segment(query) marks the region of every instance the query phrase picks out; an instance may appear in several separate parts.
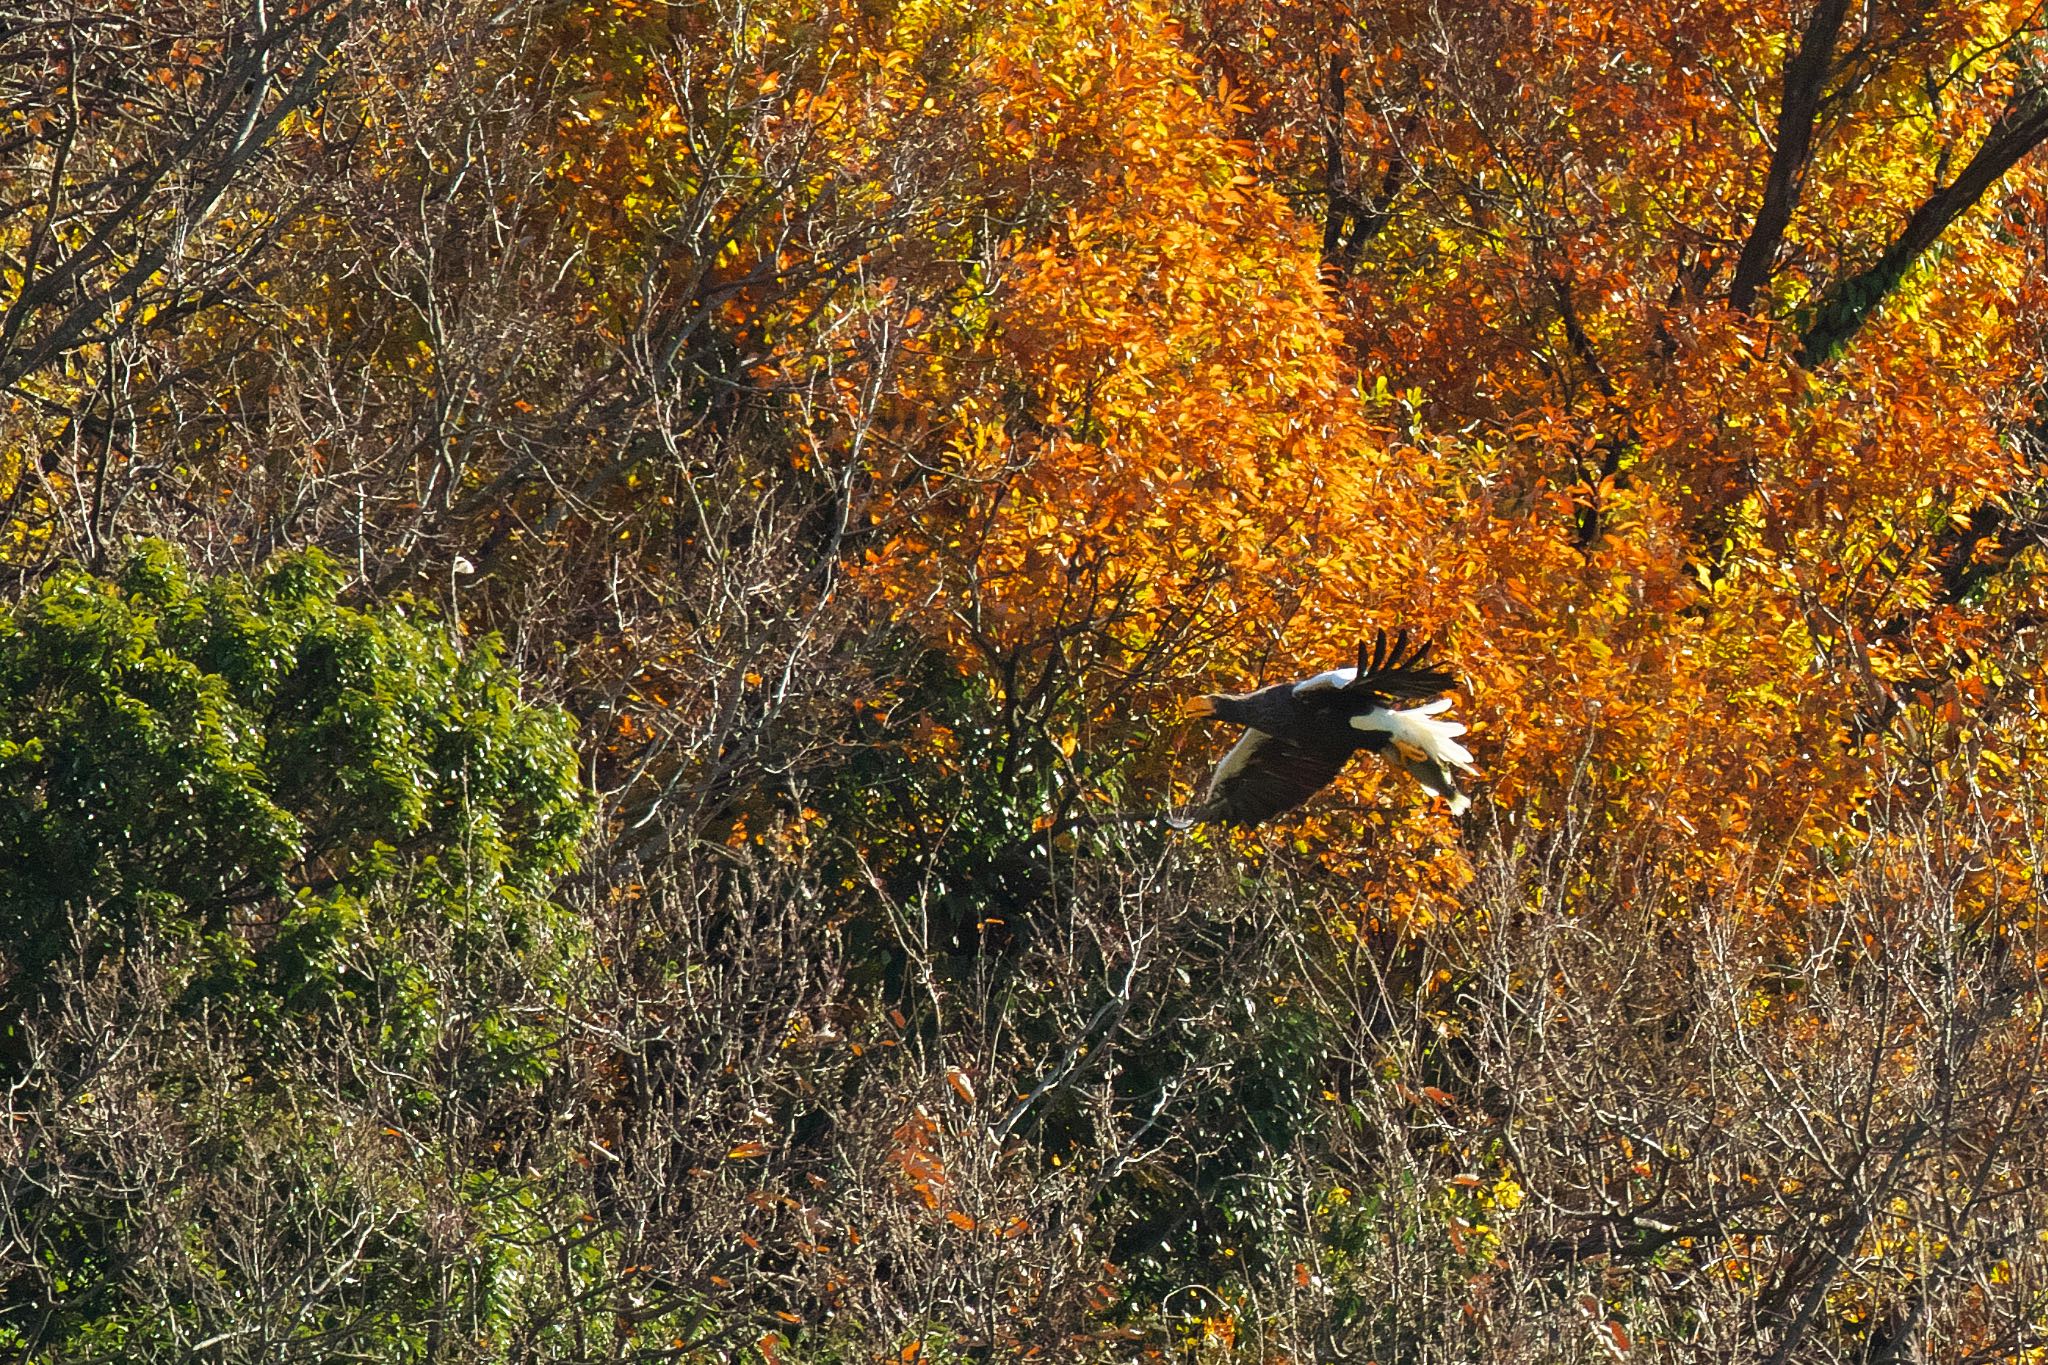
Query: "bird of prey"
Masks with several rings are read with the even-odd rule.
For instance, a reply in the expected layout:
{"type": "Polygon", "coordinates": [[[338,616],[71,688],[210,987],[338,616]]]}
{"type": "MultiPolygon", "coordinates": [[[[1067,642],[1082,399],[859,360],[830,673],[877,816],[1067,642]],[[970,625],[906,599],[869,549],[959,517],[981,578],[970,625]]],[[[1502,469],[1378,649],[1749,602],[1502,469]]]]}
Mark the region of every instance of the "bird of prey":
{"type": "Polygon", "coordinates": [[[1405,629],[1390,643],[1382,630],[1370,650],[1360,641],[1356,666],[1331,670],[1299,681],[1279,683],[1245,694],[1219,693],[1192,698],[1184,707],[1189,716],[1213,718],[1245,726],[1244,734],[1215,768],[1203,801],[1169,818],[1177,829],[1203,822],[1254,826],[1298,805],[1335,779],[1354,753],[1364,749],[1405,770],[1430,791],[1448,799],[1452,815],[1463,814],[1471,800],[1458,789],[1455,772],[1473,773],[1472,756],[1456,739],[1467,727],[1438,717],[1453,704],[1444,694],[1456,684],[1451,672],[1429,664],[1430,644],[1410,648],[1405,629]],[[1438,698],[1420,706],[1401,708],[1396,703],[1438,698]]]}

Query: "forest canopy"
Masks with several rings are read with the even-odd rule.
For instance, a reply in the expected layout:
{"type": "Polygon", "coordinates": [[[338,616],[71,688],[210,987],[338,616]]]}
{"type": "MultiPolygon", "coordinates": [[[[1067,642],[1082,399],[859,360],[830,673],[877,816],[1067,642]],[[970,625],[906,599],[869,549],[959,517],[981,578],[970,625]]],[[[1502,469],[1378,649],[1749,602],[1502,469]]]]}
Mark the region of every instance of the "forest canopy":
{"type": "Polygon", "coordinates": [[[0,1155],[0,1348],[20,1360],[1103,1361],[2028,1361],[2048,1352],[2043,748],[2048,565],[2048,14],[2036,0],[1568,3],[1533,0],[514,0],[0,0],[0,1059],[12,1097],[0,1155]],[[1465,815],[1368,763],[1270,826],[1180,832],[1140,819],[1198,798],[1220,734],[1181,719],[1183,699],[1318,673],[1401,628],[1454,664],[1477,776],[1465,815]]]}

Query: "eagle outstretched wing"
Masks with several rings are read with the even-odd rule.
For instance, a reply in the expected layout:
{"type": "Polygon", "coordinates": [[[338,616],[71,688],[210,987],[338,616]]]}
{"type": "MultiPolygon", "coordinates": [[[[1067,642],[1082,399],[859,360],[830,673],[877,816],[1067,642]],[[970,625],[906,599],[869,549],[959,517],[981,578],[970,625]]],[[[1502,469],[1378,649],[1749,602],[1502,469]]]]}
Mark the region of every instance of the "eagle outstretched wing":
{"type": "Polygon", "coordinates": [[[1200,821],[1253,826],[1304,802],[1336,778],[1349,759],[1348,751],[1314,747],[1288,738],[1249,728],[1216,768],[1203,801],[1168,821],[1181,829],[1200,821]]]}
{"type": "Polygon", "coordinates": [[[1409,649],[1409,633],[1403,628],[1390,644],[1384,631],[1379,631],[1370,656],[1363,640],[1359,643],[1357,675],[1344,689],[1354,695],[1367,694],[1393,701],[1426,699],[1451,689],[1455,684],[1455,676],[1446,669],[1425,666],[1433,647],[1431,642],[1425,641],[1409,649]]]}
{"type": "Polygon", "coordinates": [[[1350,708],[1426,699],[1450,690],[1456,685],[1455,676],[1447,669],[1427,665],[1434,645],[1426,640],[1411,647],[1409,632],[1403,628],[1390,642],[1384,630],[1378,631],[1372,645],[1359,641],[1356,667],[1328,671],[1297,684],[1294,692],[1305,703],[1350,708]]]}

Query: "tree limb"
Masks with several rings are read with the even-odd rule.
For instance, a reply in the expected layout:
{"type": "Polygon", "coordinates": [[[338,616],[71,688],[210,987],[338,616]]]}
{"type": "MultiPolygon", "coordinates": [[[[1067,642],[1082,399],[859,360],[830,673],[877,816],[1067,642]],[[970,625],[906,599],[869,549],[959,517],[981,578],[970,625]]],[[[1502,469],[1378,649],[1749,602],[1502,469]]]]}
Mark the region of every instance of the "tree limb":
{"type": "Polygon", "coordinates": [[[1973,207],[2004,174],[2048,138],[2048,92],[2031,85],[2016,92],[1965,169],[1953,181],[1930,194],[1879,259],[1864,271],[1829,288],[1801,336],[1796,360],[1810,369],[1836,356],[1952,221],[1973,207]]]}
{"type": "Polygon", "coordinates": [[[1801,176],[1811,158],[1814,125],[1839,34],[1848,9],[1848,0],[1821,0],[1812,13],[1796,54],[1786,65],[1776,138],[1763,198],[1739,258],[1729,295],[1729,306],[1741,313],[1751,313],[1758,290],[1766,283],[1798,197],[1801,176]]]}

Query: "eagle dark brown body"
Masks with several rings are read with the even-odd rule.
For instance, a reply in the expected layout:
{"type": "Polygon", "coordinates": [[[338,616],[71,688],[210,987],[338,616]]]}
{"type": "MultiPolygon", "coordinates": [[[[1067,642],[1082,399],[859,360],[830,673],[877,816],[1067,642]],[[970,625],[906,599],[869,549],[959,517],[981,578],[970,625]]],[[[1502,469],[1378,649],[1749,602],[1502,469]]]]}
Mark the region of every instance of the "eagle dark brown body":
{"type": "Polygon", "coordinates": [[[1448,699],[1413,708],[1396,708],[1393,703],[1435,697],[1456,683],[1449,671],[1426,665],[1431,646],[1425,644],[1409,651],[1406,631],[1389,643],[1383,631],[1370,652],[1361,642],[1357,666],[1239,694],[1212,694],[1190,700],[1187,712],[1245,726],[1245,734],[1216,767],[1203,801],[1173,818],[1178,827],[1204,822],[1256,825],[1300,804],[1335,779],[1356,752],[1368,751],[1409,772],[1428,789],[1449,799],[1456,815],[1470,804],[1457,787],[1453,770],[1472,771],[1470,754],[1454,740],[1466,727],[1433,718],[1451,705],[1448,699]]]}

